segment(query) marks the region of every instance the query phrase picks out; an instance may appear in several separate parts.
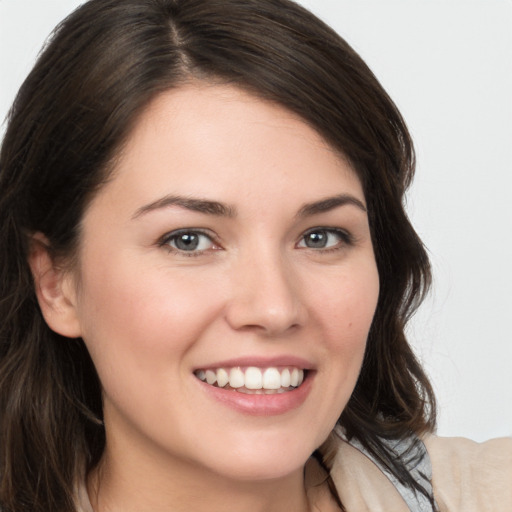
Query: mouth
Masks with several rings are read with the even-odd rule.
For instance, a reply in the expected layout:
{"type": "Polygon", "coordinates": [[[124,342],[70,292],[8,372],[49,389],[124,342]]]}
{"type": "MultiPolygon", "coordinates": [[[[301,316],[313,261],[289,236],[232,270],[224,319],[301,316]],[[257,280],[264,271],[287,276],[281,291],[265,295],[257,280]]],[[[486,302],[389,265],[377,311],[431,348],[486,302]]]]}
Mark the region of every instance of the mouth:
{"type": "Polygon", "coordinates": [[[196,370],[194,374],[198,379],[213,387],[221,388],[230,391],[246,394],[264,394],[266,395],[287,393],[296,389],[301,386],[307,376],[308,371],[302,368],[290,366],[284,367],[258,367],[254,366],[244,367],[237,366],[235,367],[226,367],[203,369],[196,370]]]}

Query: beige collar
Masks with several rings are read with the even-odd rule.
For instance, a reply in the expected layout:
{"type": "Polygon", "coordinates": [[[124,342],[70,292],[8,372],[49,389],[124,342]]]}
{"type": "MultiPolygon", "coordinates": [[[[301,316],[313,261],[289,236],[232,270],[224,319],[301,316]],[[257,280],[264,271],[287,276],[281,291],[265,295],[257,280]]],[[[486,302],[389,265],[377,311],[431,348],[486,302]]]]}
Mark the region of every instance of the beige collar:
{"type": "Polygon", "coordinates": [[[331,471],[331,475],[341,501],[348,511],[367,512],[409,512],[409,508],[395,487],[382,471],[365,455],[345,441],[340,440],[331,471]]]}

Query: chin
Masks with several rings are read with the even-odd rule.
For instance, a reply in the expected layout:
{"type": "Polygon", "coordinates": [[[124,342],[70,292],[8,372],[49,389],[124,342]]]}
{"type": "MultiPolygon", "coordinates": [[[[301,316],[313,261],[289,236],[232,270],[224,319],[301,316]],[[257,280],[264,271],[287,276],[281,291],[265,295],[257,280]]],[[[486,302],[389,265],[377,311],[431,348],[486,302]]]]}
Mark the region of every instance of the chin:
{"type": "Polygon", "coordinates": [[[286,438],[251,440],[244,443],[231,443],[230,447],[219,457],[219,455],[212,457],[208,464],[213,471],[230,479],[240,481],[260,481],[280,479],[302,470],[308,459],[320,443],[314,443],[303,438],[299,435],[287,434],[286,438]]]}
{"type": "Polygon", "coordinates": [[[275,456],[267,460],[237,461],[231,464],[217,468],[216,472],[231,480],[246,482],[253,482],[275,480],[283,479],[303,469],[304,465],[309,457],[309,455],[302,459],[289,461],[281,456],[277,461],[275,456]]]}

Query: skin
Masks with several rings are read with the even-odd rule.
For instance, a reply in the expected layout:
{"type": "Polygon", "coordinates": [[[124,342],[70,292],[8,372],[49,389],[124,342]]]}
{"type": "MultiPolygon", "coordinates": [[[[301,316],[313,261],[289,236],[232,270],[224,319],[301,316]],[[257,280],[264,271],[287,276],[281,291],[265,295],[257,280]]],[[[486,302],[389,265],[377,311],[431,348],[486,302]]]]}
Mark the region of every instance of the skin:
{"type": "Polygon", "coordinates": [[[77,267],[71,272],[45,271],[50,265],[43,249],[31,256],[34,273],[48,276],[38,282],[40,303],[49,325],[63,335],[83,337],[103,385],[107,447],[99,468],[89,476],[88,489],[95,511],[225,511],[228,503],[235,503],[238,511],[310,510],[303,483],[303,467],[311,453],[327,438],[349,398],[357,380],[378,295],[379,283],[361,185],[351,166],[308,125],[284,109],[233,87],[198,83],[158,95],[139,119],[116,165],[113,179],[100,190],[84,215],[77,267]],[[309,361],[314,377],[308,395],[299,406],[280,414],[260,415],[246,414],[211,398],[193,372],[197,368],[235,357],[268,358],[294,355],[309,361]],[[170,196],[214,201],[226,205],[227,216],[196,211],[182,204],[163,204],[161,199],[170,196]],[[166,235],[178,229],[202,230],[201,251],[181,252],[166,235]],[[326,248],[307,247],[305,232],[316,227],[329,228],[326,248]],[[304,205],[341,195],[352,198],[349,202],[304,211],[304,205]]]}

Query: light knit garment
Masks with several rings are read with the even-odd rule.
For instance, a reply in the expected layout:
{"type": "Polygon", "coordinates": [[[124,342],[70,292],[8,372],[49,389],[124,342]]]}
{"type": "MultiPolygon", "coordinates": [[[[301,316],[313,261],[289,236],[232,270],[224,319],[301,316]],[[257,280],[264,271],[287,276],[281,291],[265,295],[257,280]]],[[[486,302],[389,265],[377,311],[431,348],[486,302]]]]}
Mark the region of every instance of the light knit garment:
{"type": "MultiPolygon", "coordinates": [[[[389,442],[388,447],[404,459],[409,470],[428,492],[433,492],[439,512],[512,512],[512,438],[496,439],[481,444],[462,438],[440,438],[428,435],[419,444],[413,436],[409,441],[389,442]]],[[[341,501],[348,512],[432,512],[432,507],[426,497],[405,487],[375,461],[360,444],[354,441],[350,443],[338,439],[331,475],[341,501]]],[[[306,489],[312,509],[316,512],[333,512],[338,510],[326,483],[326,473],[312,458],[306,466],[306,489]]],[[[84,485],[78,489],[78,512],[93,512],[84,485]]]]}
{"type": "MultiPolygon", "coordinates": [[[[428,435],[422,439],[431,462],[433,491],[439,512],[512,512],[512,439],[506,438],[477,443],[463,438],[444,438],[428,435]]],[[[340,441],[331,471],[331,475],[341,500],[348,512],[420,512],[425,505],[420,501],[409,506],[399,487],[362,451],[356,446],[340,441]]]]}
{"type": "Polygon", "coordinates": [[[404,440],[394,441],[381,439],[381,442],[387,446],[391,453],[395,454],[396,458],[401,460],[405,468],[415,481],[421,485],[425,490],[425,494],[418,492],[403,484],[383,465],[370,454],[358,440],[352,440],[350,444],[371,460],[391,482],[402,498],[410,510],[421,512],[436,512],[436,508],[435,499],[433,494],[432,477],[432,468],[430,458],[424,443],[415,436],[411,436],[404,440]]]}

